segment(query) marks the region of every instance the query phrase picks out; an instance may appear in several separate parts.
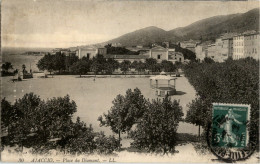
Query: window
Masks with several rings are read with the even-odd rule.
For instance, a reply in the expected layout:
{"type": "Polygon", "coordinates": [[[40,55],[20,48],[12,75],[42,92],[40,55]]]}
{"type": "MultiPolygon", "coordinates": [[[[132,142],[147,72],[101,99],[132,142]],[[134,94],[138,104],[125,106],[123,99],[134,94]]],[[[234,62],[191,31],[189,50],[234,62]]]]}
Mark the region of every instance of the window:
{"type": "Polygon", "coordinates": [[[161,57],[161,55],[157,55],[157,59],[160,59],[161,57]]]}

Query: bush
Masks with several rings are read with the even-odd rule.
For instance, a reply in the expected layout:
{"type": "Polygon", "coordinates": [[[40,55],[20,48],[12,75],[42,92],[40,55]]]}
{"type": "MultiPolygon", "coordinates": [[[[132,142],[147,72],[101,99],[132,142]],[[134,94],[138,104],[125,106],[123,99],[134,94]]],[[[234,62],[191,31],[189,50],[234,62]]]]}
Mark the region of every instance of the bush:
{"type": "Polygon", "coordinates": [[[139,122],[136,127],[136,129],[130,133],[130,136],[134,141],[130,144],[134,147],[140,149],[144,149],[150,152],[161,152],[166,153],[175,151],[176,137],[176,133],[178,126],[180,120],[183,115],[182,108],[176,100],[172,101],[167,97],[161,101],[157,99],[148,104],[148,106],[139,122]]]}
{"type": "Polygon", "coordinates": [[[95,139],[96,150],[95,148],[95,151],[99,154],[110,154],[112,153],[116,150],[118,150],[120,142],[120,141],[113,136],[106,137],[103,132],[99,132],[95,139]]]}
{"type": "MultiPolygon", "coordinates": [[[[247,59],[233,60],[228,60],[223,63],[191,63],[186,66],[184,70],[185,74],[190,82],[194,87],[197,93],[198,100],[193,102],[187,114],[187,117],[194,118],[194,117],[198,118],[198,114],[196,112],[192,112],[192,110],[201,110],[198,108],[203,108],[203,112],[209,113],[200,118],[206,120],[211,120],[212,106],[212,102],[228,103],[249,104],[251,105],[250,116],[251,114],[250,127],[250,137],[258,138],[259,118],[259,62],[251,58],[245,58],[247,59]],[[200,104],[194,104],[200,102],[200,104]]],[[[204,122],[199,123],[205,128],[208,125],[204,122]]]]}
{"type": "MultiPolygon", "coordinates": [[[[33,148],[32,153],[45,153],[52,149],[58,149],[66,151],[72,154],[80,153],[93,153],[96,149],[100,150],[102,146],[99,142],[95,142],[94,138],[97,136],[92,127],[87,125],[78,118],[76,122],[72,122],[73,114],[78,110],[75,102],[70,100],[69,96],[54,98],[44,101],[40,99],[40,97],[32,93],[24,95],[21,99],[17,100],[13,106],[3,98],[1,104],[2,108],[1,123],[3,129],[7,129],[8,134],[1,139],[1,144],[5,146],[18,146],[22,152],[23,147],[33,148]]],[[[115,150],[116,144],[118,147],[118,142],[111,137],[103,141],[105,153],[110,153],[115,150]],[[107,151],[108,144],[112,147],[107,151]]],[[[103,153],[103,151],[99,151],[97,152],[103,153]]]]}
{"type": "Polygon", "coordinates": [[[137,121],[142,117],[143,113],[146,109],[146,106],[147,102],[141,92],[138,88],[137,88],[132,91],[131,89],[128,89],[125,96],[119,95],[115,98],[113,102],[112,101],[113,105],[111,108],[108,112],[109,113],[102,115],[104,116],[104,120],[102,116],[101,115],[98,119],[100,122],[100,126],[110,126],[112,131],[117,134],[119,135],[119,141],[121,140],[120,138],[120,134],[123,133],[128,132],[137,121]]]}

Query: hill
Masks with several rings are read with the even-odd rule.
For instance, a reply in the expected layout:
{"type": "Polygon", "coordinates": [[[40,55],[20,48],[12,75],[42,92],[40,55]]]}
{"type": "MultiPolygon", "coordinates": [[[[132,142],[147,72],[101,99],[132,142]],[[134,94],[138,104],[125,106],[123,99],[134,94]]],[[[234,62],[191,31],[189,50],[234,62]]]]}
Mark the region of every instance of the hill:
{"type": "Polygon", "coordinates": [[[222,33],[231,32],[239,33],[248,30],[254,30],[259,31],[259,8],[257,8],[244,13],[216,16],[204,19],[191,24],[185,27],[178,28],[168,31],[166,31],[160,28],[153,26],[134,31],[135,32],[128,33],[117,38],[110,40],[104,43],[120,43],[124,46],[142,45],[146,46],[152,43],[158,42],[169,41],[174,42],[192,39],[197,40],[201,39],[205,41],[208,40],[214,40],[222,34],[222,33]]]}
{"type": "Polygon", "coordinates": [[[166,37],[167,32],[164,30],[160,28],[154,26],[150,26],[139,30],[133,31],[135,32],[128,33],[115,39],[109,41],[106,43],[120,43],[125,46],[129,46],[141,44],[139,45],[146,45],[150,43],[159,42],[163,42],[166,37]]]}
{"type": "Polygon", "coordinates": [[[168,31],[168,35],[170,36],[175,35],[173,36],[178,36],[181,40],[185,40],[192,39],[197,40],[201,38],[201,36],[203,40],[213,40],[215,39],[223,33],[230,32],[240,33],[245,31],[248,30],[254,30],[258,31],[259,29],[259,8],[255,9],[254,9],[242,14],[235,14],[223,16],[217,16],[198,21],[188,26],[181,28],[173,29],[175,30],[168,31]]]}

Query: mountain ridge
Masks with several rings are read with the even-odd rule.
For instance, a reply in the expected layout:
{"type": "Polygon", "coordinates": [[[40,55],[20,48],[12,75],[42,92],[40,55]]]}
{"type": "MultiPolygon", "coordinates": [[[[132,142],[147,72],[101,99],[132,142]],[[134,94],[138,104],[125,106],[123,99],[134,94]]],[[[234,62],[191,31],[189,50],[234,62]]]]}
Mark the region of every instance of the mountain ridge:
{"type": "Polygon", "coordinates": [[[255,8],[244,13],[240,13],[227,15],[220,15],[207,18],[194,22],[187,26],[177,28],[167,31],[161,28],[155,26],[151,26],[147,27],[127,33],[121,36],[108,41],[102,43],[102,44],[113,43],[119,43],[123,46],[130,46],[141,45],[146,46],[152,43],[167,41],[172,42],[182,41],[191,39],[198,40],[202,39],[204,41],[210,40],[214,40],[222,34],[224,33],[231,32],[241,33],[247,30],[254,30],[259,31],[259,8],[255,8]]]}

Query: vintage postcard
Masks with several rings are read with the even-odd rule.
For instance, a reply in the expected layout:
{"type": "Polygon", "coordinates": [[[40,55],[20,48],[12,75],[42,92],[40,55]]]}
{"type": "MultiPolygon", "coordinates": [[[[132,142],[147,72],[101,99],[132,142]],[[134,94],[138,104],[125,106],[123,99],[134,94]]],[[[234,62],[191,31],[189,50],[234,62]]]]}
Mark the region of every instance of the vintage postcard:
{"type": "Polygon", "coordinates": [[[259,57],[260,53],[259,12],[259,1],[181,1],[143,0],[139,1],[109,0],[1,0],[1,119],[0,162],[15,162],[88,163],[131,162],[135,163],[150,162],[189,163],[259,163],[259,57]]]}

